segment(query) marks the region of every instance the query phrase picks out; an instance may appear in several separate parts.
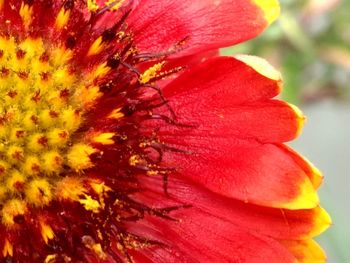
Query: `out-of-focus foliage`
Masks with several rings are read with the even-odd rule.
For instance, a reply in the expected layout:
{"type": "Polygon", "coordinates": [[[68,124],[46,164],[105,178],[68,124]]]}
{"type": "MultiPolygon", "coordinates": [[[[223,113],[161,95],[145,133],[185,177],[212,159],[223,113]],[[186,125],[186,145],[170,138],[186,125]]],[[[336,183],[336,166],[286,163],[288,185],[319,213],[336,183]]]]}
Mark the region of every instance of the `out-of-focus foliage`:
{"type": "Polygon", "coordinates": [[[350,102],[350,0],[281,0],[282,12],[280,19],[270,28],[259,37],[247,43],[224,49],[223,54],[245,53],[257,55],[266,58],[282,72],[284,79],[284,99],[298,104],[310,102],[326,97],[332,97],[350,102]]]}

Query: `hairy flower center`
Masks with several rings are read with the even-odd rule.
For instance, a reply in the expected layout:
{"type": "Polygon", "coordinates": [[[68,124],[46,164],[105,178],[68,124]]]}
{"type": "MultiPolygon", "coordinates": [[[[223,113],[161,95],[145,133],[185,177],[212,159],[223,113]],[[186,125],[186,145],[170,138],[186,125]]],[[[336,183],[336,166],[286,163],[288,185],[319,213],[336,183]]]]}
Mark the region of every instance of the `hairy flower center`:
{"type": "Polygon", "coordinates": [[[182,70],[182,67],[166,69],[166,56],[177,52],[181,45],[174,42],[174,47],[158,54],[142,53],[134,43],[134,33],[127,23],[133,1],[107,1],[101,6],[95,1],[0,1],[0,19],[4,19],[0,27],[0,230],[0,256],[12,262],[92,262],[109,260],[133,262],[128,250],[164,245],[160,241],[129,230],[146,216],[174,220],[168,213],[185,206],[154,207],[139,197],[144,190],[138,181],[152,177],[161,185],[163,192],[167,194],[167,177],[173,169],[163,164],[163,153],[167,150],[177,150],[162,143],[157,134],[160,120],[166,125],[177,125],[174,114],[158,86],[157,81],[182,70]],[[115,20],[107,22],[113,10],[115,20]],[[28,242],[25,237],[31,237],[37,242],[28,242]],[[151,121],[155,126],[146,126],[151,121]]]}
{"type": "MultiPolygon", "coordinates": [[[[80,172],[92,166],[89,156],[98,151],[91,146],[85,138],[79,138],[75,135],[82,123],[84,114],[95,99],[99,97],[98,90],[94,88],[90,82],[91,76],[83,76],[79,69],[67,62],[73,54],[64,47],[47,44],[40,38],[29,38],[19,41],[11,37],[0,37],[0,191],[1,217],[2,223],[8,226],[12,226],[20,216],[24,214],[29,206],[42,207],[57,199],[65,198],[69,195],[62,184],[66,179],[62,174],[66,175],[70,172],[80,172]]],[[[108,139],[105,135],[101,140],[108,139]]]]}

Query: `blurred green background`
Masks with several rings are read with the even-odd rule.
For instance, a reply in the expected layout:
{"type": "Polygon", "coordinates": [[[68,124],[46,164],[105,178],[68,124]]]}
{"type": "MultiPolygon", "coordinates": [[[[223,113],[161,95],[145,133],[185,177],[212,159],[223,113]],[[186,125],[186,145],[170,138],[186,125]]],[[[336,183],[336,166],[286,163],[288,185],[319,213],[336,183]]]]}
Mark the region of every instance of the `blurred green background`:
{"type": "Polygon", "coordinates": [[[291,145],[308,158],[323,171],[325,178],[324,184],[320,190],[321,202],[333,218],[333,226],[323,235],[318,239],[327,252],[329,263],[345,263],[350,262],[350,141],[350,0],[281,0],[282,12],[280,19],[256,39],[236,46],[224,49],[223,54],[231,55],[239,53],[252,54],[266,58],[269,62],[282,72],[284,80],[283,98],[299,106],[307,117],[308,121],[300,138],[291,145]]]}

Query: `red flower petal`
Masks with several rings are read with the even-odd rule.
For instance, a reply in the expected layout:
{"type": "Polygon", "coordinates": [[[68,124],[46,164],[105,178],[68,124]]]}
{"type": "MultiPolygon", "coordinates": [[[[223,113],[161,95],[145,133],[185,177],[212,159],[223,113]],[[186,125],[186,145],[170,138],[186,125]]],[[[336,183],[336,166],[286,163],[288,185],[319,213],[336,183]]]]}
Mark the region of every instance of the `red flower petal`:
{"type": "MultiPolygon", "coordinates": [[[[234,137],[249,140],[256,140],[264,143],[273,142],[283,142],[292,140],[300,134],[303,118],[294,111],[287,103],[279,101],[268,101],[237,106],[233,105],[228,105],[227,99],[230,95],[223,95],[227,98],[219,99],[220,95],[214,97],[204,91],[203,95],[183,97],[179,97],[171,98],[170,104],[178,117],[180,123],[192,125],[197,129],[187,132],[189,133],[205,136],[212,134],[222,137],[234,137]]],[[[173,133],[172,128],[167,131],[164,128],[163,133],[173,133]]]]}
{"type": "Polygon", "coordinates": [[[179,221],[170,223],[159,219],[151,219],[155,226],[162,231],[167,238],[177,247],[192,258],[196,262],[221,262],[241,262],[260,263],[269,258],[269,262],[274,263],[286,263],[295,261],[294,257],[274,240],[267,237],[252,234],[245,231],[239,226],[234,225],[228,221],[219,219],[216,217],[200,211],[195,208],[192,208],[187,210],[177,211],[175,217],[182,219],[179,221]]]}
{"type": "Polygon", "coordinates": [[[181,204],[193,206],[220,219],[226,220],[249,231],[278,239],[308,239],[320,234],[328,228],[331,223],[331,219],[325,210],[319,207],[313,209],[299,210],[288,210],[271,208],[258,206],[246,203],[212,193],[208,190],[179,178],[170,180],[168,186],[169,199],[160,199],[163,193],[162,182],[155,178],[141,178],[144,188],[151,190],[134,196],[139,200],[149,204],[153,207],[161,207],[174,206],[180,202],[181,204]]]}
{"type": "Polygon", "coordinates": [[[180,0],[152,1],[154,0],[141,0],[139,5],[130,17],[129,22],[135,33],[135,41],[140,49],[144,51],[159,52],[168,50],[172,48],[181,41],[185,40],[184,46],[187,48],[182,54],[189,54],[230,45],[252,38],[262,32],[264,28],[278,16],[279,8],[277,1],[264,1],[222,0],[218,1],[206,0],[196,0],[192,1],[180,0]]]}
{"type": "Polygon", "coordinates": [[[263,262],[267,257],[272,263],[289,262],[295,262],[295,259],[290,252],[276,241],[270,238],[247,232],[240,226],[235,225],[228,221],[201,211],[193,207],[189,209],[181,209],[173,212],[171,216],[182,220],[171,221],[155,218],[146,217],[147,222],[144,226],[144,228],[140,227],[135,234],[154,233],[148,236],[151,241],[158,232],[162,234],[164,244],[163,251],[155,250],[139,251],[145,256],[140,258],[146,257],[154,262],[245,262],[258,263],[263,262]],[[150,231],[150,229],[156,229],[156,231],[150,231]],[[181,254],[176,252],[181,250],[181,254]]]}
{"type": "Polygon", "coordinates": [[[316,190],[319,186],[320,186],[323,180],[323,176],[321,171],[316,168],[313,164],[304,157],[303,157],[298,153],[289,147],[285,145],[282,145],[281,148],[288,152],[290,155],[299,166],[303,168],[304,172],[308,175],[316,190]]]}
{"type": "Polygon", "coordinates": [[[211,58],[188,71],[184,73],[167,86],[164,90],[164,96],[169,97],[184,96],[189,95],[194,100],[200,101],[204,97],[208,97],[219,96],[225,105],[238,105],[249,102],[268,99],[274,97],[279,94],[280,90],[281,81],[280,77],[261,74],[252,66],[232,57],[217,57],[211,58]]]}
{"type": "Polygon", "coordinates": [[[232,58],[215,58],[208,60],[194,69],[187,72],[163,89],[165,96],[170,99],[171,106],[179,118],[179,123],[189,123],[196,127],[187,131],[179,130],[173,127],[161,129],[160,133],[162,140],[176,147],[194,153],[189,155],[177,154],[167,154],[167,161],[176,167],[181,164],[180,172],[190,179],[200,183],[215,192],[242,200],[262,205],[291,209],[312,208],[318,204],[318,198],[308,177],[289,154],[273,145],[262,145],[256,142],[280,142],[289,140],[297,136],[300,130],[302,117],[298,111],[284,102],[268,100],[279,92],[279,81],[274,74],[268,74],[250,63],[238,61],[232,58]],[[197,78],[191,78],[189,74],[195,74],[197,78]]]}
{"type": "Polygon", "coordinates": [[[181,117],[180,122],[193,124],[199,127],[196,132],[208,134],[213,133],[223,136],[236,136],[242,138],[254,138],[263,142],[279,142],[291,140],[299,135],[304,118],[297,109],[283,102],[265,100],[278,94],[280,80],[273,80],[262,75],[249,66],[232,58],[211,58],[194,69],[187,72],[164,88],[164,94],[169,100],[177,116],[181,117]],[[257,103],[247,103],[256,100],[265,101],[257,103]],[[196,74],[196,78],[191,77],[196,74]]]}
{"type": "Polygon", "coordinates": [[[177,137],[177,148],[190,150],[193,153],[188,155],[183,154],[169,153],[164,158],[171,165],[176,167],[176,164],[180,164],[179,171],[182,175],[200,184],[217,193],[230,197],[256,204],[274,207],[292,209],[299,209],[312,208],[318,205],[319,200],[314,188],[305,172],[296,164],[292,158],[277,146],[270,144],[261,144],[250,142],[234,140],[228,138],[222,139],[209,136],[204,137],[200,136],[196,137],[187,137],[183,138],[177,137]],[[179,147],[180,141],[187,147],[179,147]]]}

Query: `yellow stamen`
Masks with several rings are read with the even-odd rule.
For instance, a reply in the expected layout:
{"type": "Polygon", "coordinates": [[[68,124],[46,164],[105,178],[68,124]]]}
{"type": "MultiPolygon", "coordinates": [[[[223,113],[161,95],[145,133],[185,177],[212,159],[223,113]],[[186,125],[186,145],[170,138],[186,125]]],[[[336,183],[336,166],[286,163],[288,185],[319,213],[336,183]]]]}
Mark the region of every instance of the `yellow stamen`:
{"type": "Polygon", "coordinates": [[[98,86],[95,86],[91,87],[81,87],[78,93],[77,91],[76,94],[75,99],[79,102],[85,107],[89,107],[93,106],[96,103],[98,99],[102,97],[103,93],[101,91],[100,93],[100,88],[98,86]]]}
{"type": "Polygon", "coordinates": [[[66,26],[69,20],[71,12],[71,10],[67,10],[63,7],[62,7],[56,19],[55,26],[56,24],[57,29],[61,29],[65,26],[66,26]]]}
{"type": "Polygon", "coordinates": [[[49,204],[53,197],[52,195],[52,191],[50,183],[45,179],[34,179],[30,183],[29,182],[26,190],[26,194],[28,201],[36,206],[43,207],[41,206],[47,205],[49,204]]]}
{"type": "Polygon", "coordinates": [[[40,222],[41,228],[41,234],[43,239],[46,244],[48,244],[49,240],[53,239],[54,237],[54,232],[51,227],[43,222],[40,222]]]}
{"type": "Polygon", "coordinates": [[[45,263],[55,263],[56,261],[57,255],[55,254],[50,254],[52,255],[48,255],[45,259],[45,263]]]}
{"type": "Polygon", "coordinates": [[[12,244],[7,240],[9,239],[5,239],[3,250],[3,255],[4,257],[11,256],[12,258],[13,254],[13,248],[12,244]]]}
{"type": "MultiPolygon", "coordinates": [[[[0,166],[0,198],[2,205],[0,212],[0,217],[4,226],[10,229],[16,227],[18,222],[26,213],[29,207],[40,209],[54,201],[63,201],[80,202],[88,210],[96,212],[104,205],[104,192],[108,188],[93,186],[98,195],[97,200],[86,196],[91,189],[85,189],[85,183],[81,178],[85,170],[94,166],[91,155],[99,151],[87,143],[94,142],[107,145],[112,143],[114,133],[96,132],[95,138],[82,138],[74,135],[84,121],[85,113],[91,110],[95,102],[103,95],[100,91],[100,86],[90,84],[96,78],[103,77],[110,69],[106,63],[102,63],[89,73],[78,70],[71,62],[74,53],[63,45],[55,43],[44,43],[42,38],[28,37],[17,41],[12,37],[0,36],[0,48],[1,52],[0,61],[0,96],[4,102],[0,105],[0,151],[1,155],[0,166]],[[71,175],[69,178],[62,176],[63,167],[71,175]]],[[[56,22],[62,27],[71,12],[62,8],[60,17],[56,22]]],[[[47,242],[52,238],[53,234],[50,228],[43,226],[43,239],[47,242]]],[[[31,9],[26,5],[22,4],[21,15],[25,19],[31,9]]]]}
{"type": "Polygon", "coordinates": [[[115,119],[119,119],[123,117],[124,117],[124,115],[121,111],[121,108],[118,108],[114,110],[108,115],[108,118],[115,119]]]}
{"type": "Polygon", "coordinates": [[[38,157],[34,156],[27,156],[25,162],[23,169],[25,173],[31,176],[39,174],[41,169],[41,163],[38,157]]]}
{"type": "Polygon", "coordinates": [[[92,81],[93,81],[100,78],[104,77],[111,69],[112,68],[108,67],[106,62],[103,63],[99,65],[91,72],[89,77],[87,78],[90,79],[92,81]]]}
{"type": "Polygon", "coordinates": [[[7,188],[9,191],[13,192],[17,192],[19,191],[18,187],[21,185],[24,185],[26,179],[24,175],[18,171],[15,170],[11,172],[6,182],[7,188]]]}
{"type": "Polygon", "coordinates": [[[14,218],[19,215],[24,215],[27,210],[27,207],[24,201],[17,199],[12,199],[8,201],[4,204],[4,205],[1,212],[2,216],[2,222],[7,226],[13,226],[15,222],[14,223],[14,218]]]}
{"type": "Polygon", "coordinates": [[[105,145],[109,145],[114,144],[114,142],[113,138],[115,135],[115,133],[110,133],[110,132],[108,133],[102,133],[95,135],[92,139],[93,142],[95,143],[99,143],[105,145]]]}
{"type": "Polygon", "coordinates": [[[80,143],[73,146],[69,151],[67,155],[68,163],[71,167],[77,171],[83,170],[89,168],[93,167],[93,163],[91,162],[90,155],[97,152],[97,150],[90,146],[85,144],[80,143]]]}
{"type": "Polygon", "coordinates": [[[64,147],[68,141],[69,137],[69,132],[65,129],[58,128],[54,128],[49,132],[47,136],[49,145],[56,147],[64,147]]]}
{"type": "Polygon", "coordinates": [[[32,23],[33,11],[33,7],[28,5],[23,2],[22,2],[20,10],[20,15],[23,20],[25,27],[30,27],[28,26],[32,23]]]}
{"type": "Polygon", "coordinates": [[[46,151],[42,156],[42,169],[49,174],[58,174],[61,170],[63,163],[63,159],[59,152],[57,151],[46,151]]]}
{"type": "Polygon", "coordinates": [[[67,49],[63,46],[62,47],[58,47],[54,49],[51,55],[52,55],[52,62],[55,67],[59,68],[66,64],[71,60],[73,56],[73,52],[72,51],[67,49]]]}
{"type": "Polygon", "coordinates": [[[90,47],[88,51],[87,56],[90,56],[98,54],[103,51],[104,47],[103,40],[101,36],[97,38],[90,47]]]}

